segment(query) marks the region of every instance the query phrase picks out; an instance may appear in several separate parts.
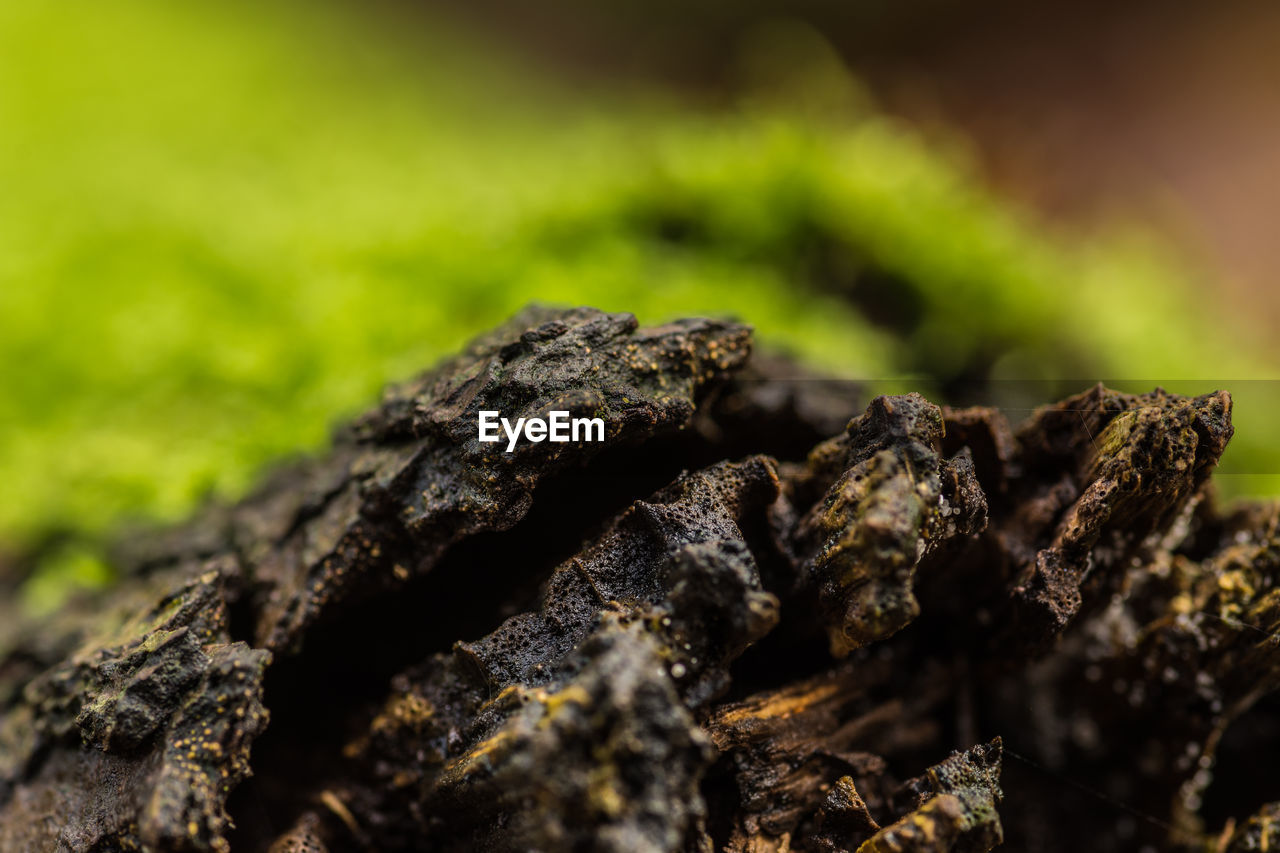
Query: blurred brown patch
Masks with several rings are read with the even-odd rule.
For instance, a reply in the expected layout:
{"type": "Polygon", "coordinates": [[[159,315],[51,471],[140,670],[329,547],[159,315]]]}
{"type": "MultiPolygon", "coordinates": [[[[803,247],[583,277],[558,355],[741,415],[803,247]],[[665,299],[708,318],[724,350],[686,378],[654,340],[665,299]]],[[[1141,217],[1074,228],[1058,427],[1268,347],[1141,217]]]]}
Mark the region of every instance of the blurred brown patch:
{"type": "Polygon", "coordinates": [[[1206,267],[1205,286],[1214,288],[1249,321],[1280,321],[1280,246],[1272,227],[1280,217],[1280,5],[1259,0],[1229,0],[1213,4],[1143,0],[1122,4],[1093,0],[1042,2],[927,0],[907,5],[875,0],[852,4],[828,0],[675,3],[671,0],[522,4],[509,0],[451,0],[451,10],[589,86],[636,79],[665,86],[712,104],[738,87],[742,45],[766,23],[783,19],[804,23],[821,33],[868,84],[885,108],[929,130],[967,134],[985,174],[996,188],[1057,220],[1086,228],[1114,214],[1150,222],[1206,267]]]}

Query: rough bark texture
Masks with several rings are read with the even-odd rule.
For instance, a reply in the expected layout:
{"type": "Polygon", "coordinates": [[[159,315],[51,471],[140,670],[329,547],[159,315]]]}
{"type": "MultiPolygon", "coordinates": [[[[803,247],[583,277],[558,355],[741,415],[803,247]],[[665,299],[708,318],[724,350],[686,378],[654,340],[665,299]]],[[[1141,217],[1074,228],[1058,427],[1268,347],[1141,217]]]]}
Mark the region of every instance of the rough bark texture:
{"type": "Polygon", "coordinates": [[[803,376],[783,361],[751,359],[747,327],[697,319],[641,330],[629,315],[531,309],[419,379],[391,391],[380,407],[337,435],[331,455],[282,470],[242,504],[212,508],[182,527],[120,541],[121,584],[37,624],[10,618],[0,630],[0,850],[151,851],[848,851],[1125,850],[1239,851],[1268,849],[1280,826],[1280,783],[1259,776],[1256,755],[1280,746],[1275,688],[1280,687],[1280,510],[1268,504],[1216,510],[1206,480],[1231,436],[1229,396],[1124,395],[1098,387],[1040,411],[1016,429],[992,409],[943,410],[918,395],[859,400],[856,389],[803,376]],[[605,442],[480,444],[475,428],[482,408],[515,418],[561,410],[606,420],[605,442]]]}

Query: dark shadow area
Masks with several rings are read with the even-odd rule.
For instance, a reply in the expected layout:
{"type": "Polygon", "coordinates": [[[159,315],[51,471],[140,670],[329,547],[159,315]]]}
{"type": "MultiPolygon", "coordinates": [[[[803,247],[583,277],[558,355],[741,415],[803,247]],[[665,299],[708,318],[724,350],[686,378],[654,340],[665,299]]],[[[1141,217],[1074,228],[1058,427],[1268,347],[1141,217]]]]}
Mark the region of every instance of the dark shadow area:
{"type": "Polygon", "coordinates": [[[1280,775],[1270,771],[1266,763],[1271,756],[1280,755],[1280,697],[1273,693],[1262,699],[1248,712],[1229,727],[1220,742],[1212,771],[1214,780],[1203,794],[1201,813],[1209,832],[1219,830],[1228,818],[1254,813],[1266,803],[1280,801],[1280,775]]]}

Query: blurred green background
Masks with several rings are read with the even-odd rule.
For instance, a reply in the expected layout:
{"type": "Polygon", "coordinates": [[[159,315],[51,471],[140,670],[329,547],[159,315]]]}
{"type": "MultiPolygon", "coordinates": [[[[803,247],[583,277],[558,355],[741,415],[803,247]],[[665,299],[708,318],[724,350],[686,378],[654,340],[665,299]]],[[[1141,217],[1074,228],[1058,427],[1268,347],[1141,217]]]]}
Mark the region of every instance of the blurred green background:
{"type": "Polygon", "coordinates": [[[759,341],[842,377],[903,382],[947,400],[985,399],[1017,408],[1042,381],[1082,388],[1099,379],[1199,393],[1223,386],[1237,394],[1237,436],[1221,470],[1229,494],[1273,494],[1280,489],[1280,453],[1270,436],[1280,405],[1265,324],[1213,296],[1214,272],[1138,221],[1112,218],[1086,228],[1051,224],[985,183],[961,134],[930,132],[885,112],[816,27],[785,21],[755,27],[734,53],[737,84],[709,99],[657,81],[554,72],[442,15],[404,6],[134,0],[75,7],[37,0],[0,5],[0,547],[0,569],[26,576],[23,599],[40,610],[75,584],[109,581],[99,544],[125,520],[177,520],[209,496],[239,496],[273,459],[322,449],[334,422],[372,403],[383,383],[412,374],[531,300],[634,311],[644,322],[691,314],[736,315],[757,327],[759,341]]]}

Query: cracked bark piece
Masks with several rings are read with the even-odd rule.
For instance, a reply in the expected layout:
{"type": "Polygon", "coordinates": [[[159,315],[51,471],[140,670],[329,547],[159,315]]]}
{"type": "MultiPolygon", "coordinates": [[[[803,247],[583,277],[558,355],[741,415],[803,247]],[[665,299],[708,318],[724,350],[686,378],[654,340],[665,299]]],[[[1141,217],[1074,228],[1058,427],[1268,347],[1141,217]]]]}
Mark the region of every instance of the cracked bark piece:
{"type": "Polygon", "coordinates": [[[307,813],[287,832],[272,844],[267,853],[328,853],[327,847],[322,838],[319,818],[313,813],[307,813]]]}
{"type": "Polygon", "coordinates": [[[891,657],[873,657],[847,661],[826,672],[717,707],[703,724],[721,754],[712,777],[733,792],[714,802],[723,824],[725,811],[732,817],[721,831],[723,848],[734,853],[793,849],[823,852],[853,850],[877,830],[876,821],[895,813],[894,799],[899,785],[888,769],[889,762],[906,760],[934,741],[939,707],[951,690],[945,671],[928,670],[910,674],[914,681],[908,688],[891,657]]]}
{"type": "Polygon", "coordinates": [[[454,838],[443,847],[458,850],[590,850],[645,853],[676,850],[692,841],[705,811],[698,783],[711,757],[709,742],[681,701],[658,639],[642,626],[609,619],[565,665],[575,673],[552,690],[517,688],[510,701],[514,712],[494,733],[445,765],[423,804],[424,812],[450,816],[443,828],[454,838]]]}
{"type": "MultiPolygon", "coordinates": [[[[507,730],[531,698],[596,696],[579,689],[580,669],[592,667],[589,651],[611,649],[609,637],[634,620],[652,648],[644,652],[646,664],[670,684],[663,688],[679,699],[681,713],[704,704],[727,685],[726,665],[777,622],[777,600],[761,588],[753,557],[740,527],[756,517],[762,527],[765,509],[779,494],[774,462],[758,457],[689,474],[623,513],[595,544],[557,568],[548,580],[541,609],[511,617],[493,633],[477,641],[457,643],[453,654],[439,656],[396,679],[394,691],[365,737],[349,751],[359,764],[377,769],[373,780],[349,796],[352,810],[368,826],[382,826],[392,845],[417,832],[436,833],[439,815],[487,814],[485,798],[466,786],[457,768],[494,762],[492,747],[512,740],[493,732],[507,730]],[[409,812],[435,816],[426,825],[401,825],[409,812]],[[437,807],[443,796],[451,803],[447,809],[437,807]]],[[[525,750],[541,750],[540,741],[519,738],[520,748],[502,754],[516,768],[530,768],[525,750]]],[[[588,777],[594,772],[589,762],[563,766],[565,775],[588,777]]],[[[613,699],[598,697],[580,702],[584,715],[591,712],[591,702],[613,699]]],[[[517,769],[500,777],[515,785],[517,769]]],[[[619,814],[632,808],[620,799],[619,814]]]]}
{"type": "Polygon", "coordinates": [[[844,436],[815,449],[796,495],[831,479],[831,472],[840,472],[822,500],[795,525],[796,552],[802,555],[804,582],[816,588],[833,654],[842,656],[857,648],[893,635],[912,621],[920,612],[914,591],[916,569],[923,558],[949,538],[979,532],[986,524],[986,501],[967,451],[950,460],[941,459],[938,448],[943,432],[942,411],[916,393],[899,397],[877,397],[862,416],[851,421],[844,436]]]}
{"type": "Polygon", "coordinates": [[[307,525],[291,534],[254,571],[254,581],[272,586],[258,625],[259,643],[275,649],[288,643],[335,597],[340,598],[355,576],[374,574],[383,582],[395,583],[398,566],[409,573],[427,571],[450,544],[479,531],[508,529],[528,511],[537,480],[572,463],[584,461],[606,444],[615,446],[688,425],[702,388],[742,363],[749,353],[749,331],[740,325],[701,320],[682,321],[650,329],[639,329],[634,316],[579,309],[568,311],[531,311],[473,343],[462,356],[389,393],[380,410],[361,420],[339,440],[353,444],[349,482],[307,525]],[[476,424],[480,410],[497,410],[514,422],[518,417],[545,417],[553,409],[606,420],[605,443],[519,443],[509,454],[501,443],[479,443],[476,424]]]}
{"type": "Polygon", "coordinates": [[[858,791],[852,777],[844,776],[839,778],[831,788],[817,816],[817,831],[823,834],[827,849],[836,850],[841,846],[834,842],[833,838],[845,840],[873,834],[881,828],[870,812],[869,808],[858,791]]]}
{"type": "Polygon", "coordinates": [[[942,794],[930,800],[908,815],[881,830],[857,848],[857,853],[950,853],[957,850],[965,823],[964,806],[957,796],[942,794]]]}
{"type": "Polygon", "coordinates": [[[954,755],[900,788],[888,772],[885,757],[912,754],[931,738],[931,720],[948,688],[937,683],[936,672],[921,676],[918,691],[904,691],[908,697],[877,701],[874,696],[901,677],[886,660],[846,666],[792,686],[721,707],[705,724],[736,787],[735,820],[724,849],[738,853],[795,849],[827,853],[856,850],[987,850],[999,843],[1000,824],[994,808],[999,799],[1000,745],[998,741],[954,755]],[[956,799],[893,822],[892,816],[901,813],[900,798],[918,810],[930,799],[944,796],[956,799]],[[890,818],[888,827],[877,826],[877,814],[890,818]]]}
{"type": "Polygon", "coordinates": [[[1020,631],[1027,640],[1044,642],[1061,632],[1083,605],[1082,586],[1090,575],[1098,591],[1110,590],[1126,562],[1149,537],[1168,529],[1209,475],[1232,435],[1230,397],[1224,391],[1189,399],[1158,390],[1142,395],[1122,394],[1099,387],[1039,411],[1017,434],[1027,486],[1012,520],[1001,528],[1005,546],[1021,566],[1012,592],[1020,631]]]}
{"type": "Polygon", "coordinates": [[[566,310],[531,308],[469,345],[462,354],[387,393],[382,405],[339,433],[330,456],[282,471],[259,493],[231,511],[219,508],[153,547],[133,546],[120,554],[141,567],[205,560],[230,543],[244,564],[257,601],[254,643],[275,650],[298,648],[306,629],[334,603],[369,591],[397,586],[414,574],[428,571],[451,544],[480,532],[509,529],[528,512],[537,483],[553,473],[584,462],[605,447],[616,447],[687,427],[706,388],[746,362],[750,347],[749,329],[736,323],[689,319],[642,330],[630,314],[609,314],[586,308],[566,310]],[[575,417],[602,417],[606,424],[605,442],[521,442],[508,454],[505,443],[479,443],[477,425],[480,410],[495,410],[510,419],[547,416],[551,410],[565,410],[575,417]]]}
{"type": "Polygon", "coordinates": [[[220,573],[211,570],[110,633],[97,638],[63,664],[28,683],[20,711],[5,714],[8,744],[22,743],[7,755],[0,823],[0,850],[228,850],[225,794],[249,772],[249,746],[268,721],[261,703],[261,681],[271,655],[228,640],[220,573]]]}
{"type": "Polygon", "coordinates": [[[886,768],[880,756],[855,748],[858,741],[872,741],[893,724],[903,709],[895,704],[866,709],[859,706],[870,686],[888,677],[883,667],[858,673],[824,675],[718,708],[705,725],[729,772],[734,786],[735,816],[725,848],[733,853],[784,848],[801,834],[803,822],[825,806],[827,794],[824,788],[844,777],[863,778],[880,776],[886,768]]]}
{"type": "Polygon", "coordinates": [[[964,752],[955,753],[907,785],[917,796],[918,805],[913,811],[878,832],[858,848],[859,853],[986,853],[1003,842],[1003,830],[995,807],[1003,797],[999,782],[1002,753],[1002,743],[998,738],[989,744],[975,746],[964,752]]]}

